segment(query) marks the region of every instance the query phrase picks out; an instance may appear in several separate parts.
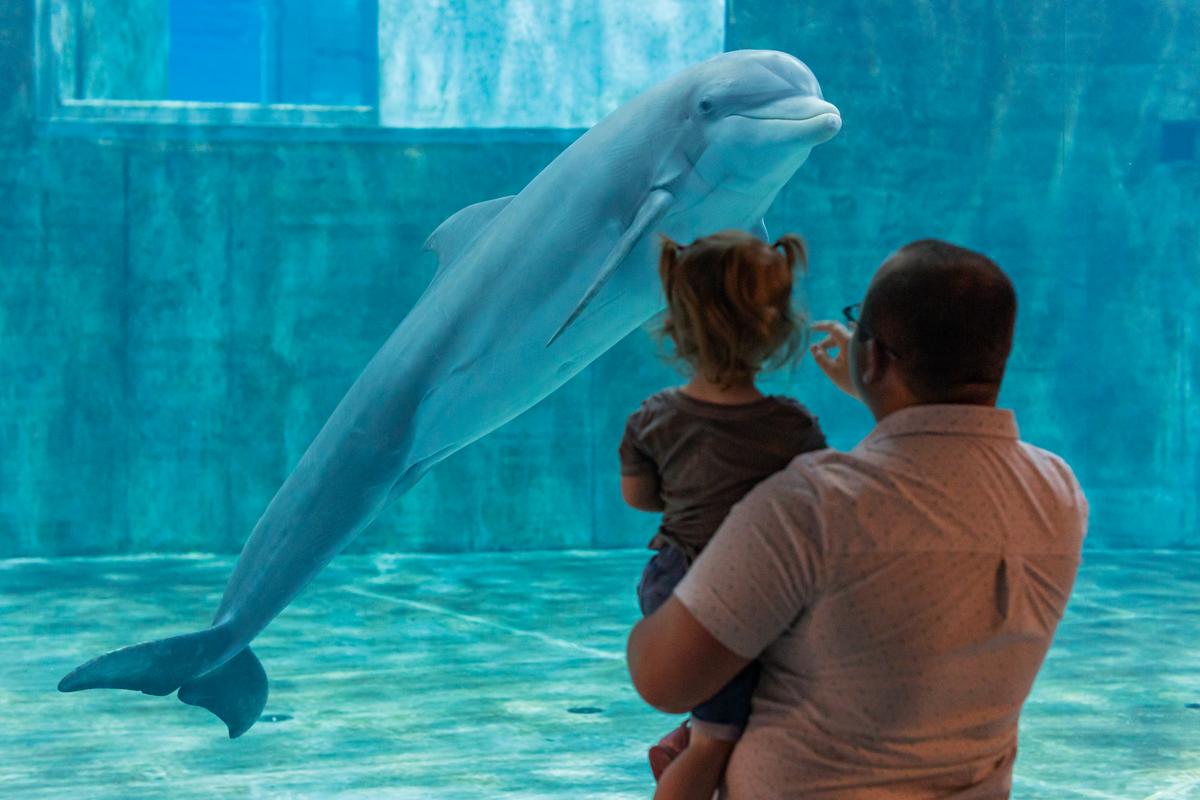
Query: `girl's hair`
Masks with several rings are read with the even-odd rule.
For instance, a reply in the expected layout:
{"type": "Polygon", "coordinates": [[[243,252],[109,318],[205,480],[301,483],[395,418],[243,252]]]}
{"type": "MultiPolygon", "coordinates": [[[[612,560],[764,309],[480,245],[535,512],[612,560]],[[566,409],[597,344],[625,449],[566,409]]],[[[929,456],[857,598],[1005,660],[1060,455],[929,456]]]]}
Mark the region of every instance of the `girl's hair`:
{"type": "Polygon", "coordinates": [[[674,340],[675,355],[709,380],[724,388],[753,378],[760,369],[782,366],[803,352],[807,337],[807,313],[792,308],[791,295],[795,268],[807,269],[807,251],[802,239],[789,233],[770,245],[742,230],[725,230],[697,240],[684,247],[663,236],[659,269],[668,309],[658,337],[674,340]]]}

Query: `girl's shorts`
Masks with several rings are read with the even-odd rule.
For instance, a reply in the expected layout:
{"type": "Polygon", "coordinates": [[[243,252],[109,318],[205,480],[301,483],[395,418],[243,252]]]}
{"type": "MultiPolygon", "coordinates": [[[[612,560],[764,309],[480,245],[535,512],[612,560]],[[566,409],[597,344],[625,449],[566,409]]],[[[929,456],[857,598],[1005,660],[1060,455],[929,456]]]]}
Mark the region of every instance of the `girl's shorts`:
{"type": "MultiPolygon", "coordinates": [[[[728,741],[739,739],[750,715],[751,699],[760,674],[758,661],[751,663],[713,696],[692,710],[693,727],[704,735],[728,741]]],[[[638,599],[643,615],[648,616],[666,601],[686,573],[688,565],[685,556],[677,549],[669,545],[657,551],[647,564],[638,586],[638,599]]]]}

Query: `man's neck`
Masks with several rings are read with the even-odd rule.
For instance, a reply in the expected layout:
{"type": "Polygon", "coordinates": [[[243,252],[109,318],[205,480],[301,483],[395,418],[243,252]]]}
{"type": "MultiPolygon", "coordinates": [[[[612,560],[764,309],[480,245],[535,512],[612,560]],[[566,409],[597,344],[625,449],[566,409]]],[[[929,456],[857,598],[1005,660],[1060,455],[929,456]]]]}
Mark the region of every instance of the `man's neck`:
{"type": "Polygon", "coordinates": [[[970,405],[984,407],[996,407],[997,397],[994,393],[989,397],[963,397],[928,400],[919,398],[911,394],[906,393],[902,395],[893,395],[883,398],[875,398],[873,402],[867,403],[877,423],[894,413],[909,408],[927,405],[970,405]]]}

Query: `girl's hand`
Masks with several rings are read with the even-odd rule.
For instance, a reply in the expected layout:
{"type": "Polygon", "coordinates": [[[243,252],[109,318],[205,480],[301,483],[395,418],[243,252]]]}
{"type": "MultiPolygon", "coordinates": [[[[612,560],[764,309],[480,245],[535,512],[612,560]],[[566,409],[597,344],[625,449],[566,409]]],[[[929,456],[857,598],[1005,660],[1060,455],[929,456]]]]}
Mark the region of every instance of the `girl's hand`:
{"type": "Polygon", "coordinates": [[[818,365],[830,380],[841,390],[856,399],[861,399],[850,376],[849,361],[849,342],[851,333],[847,327],[839,322],[826,320],[812,324],[812,330],[828,334],[826,338],[812,345],[810,349],[818,365]],[[833,350],[837,350],[836,355],[830,355],[833,350]]]}

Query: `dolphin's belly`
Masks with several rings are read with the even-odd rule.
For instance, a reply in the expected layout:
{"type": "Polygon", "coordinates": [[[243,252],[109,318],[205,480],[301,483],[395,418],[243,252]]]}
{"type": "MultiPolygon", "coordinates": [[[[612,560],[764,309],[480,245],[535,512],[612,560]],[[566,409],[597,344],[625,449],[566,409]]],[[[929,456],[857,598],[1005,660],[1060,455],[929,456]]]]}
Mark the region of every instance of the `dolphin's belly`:
{"type": "Polygon", "coordinates": [[[610,297],[597,297],[595,310],[581,317],[566,336],[547,348],[547,342],[583,292],[567,286],[543,295],[508,296],[494,304],[495,313],[477,314],[442,351],[444,356],[412,423],[413,438],[410,463],[446,456],[497,429],[553,392],[652,315],[658,306],[656,278],[634,292],[622,292],[624,281],[617,280],[610,297]]]}
{"type": "Polygon", "coordinates": [[[442,457],[482,437],[536,404],[661,310],[663,302],[657,267],[661,233],[684,244],[724,228],[753,229],[771,200],[716,191],[691,207],[675,209],[639,239],[618,271],[561,339],[548,348],[546,343],[581,299],[622,229],[615,218],[587,222],[597,235],[585,238],[571,231],[581,227],[577,218],[572,224],[542,219],[539,231],[511,238],[521,245],[507,252],[495,240],[481,242],[479,261],[453,266],[430,297],[423,317],[436,320],[435,308],[443,318],[457,320],[451,329],[437,329],[423,346],[440,352],[436,377],[432,376],[411,428],[413,435],[410,463],[442,457]],[[557,241],[554,229],[568,232],[557,241]]]}

